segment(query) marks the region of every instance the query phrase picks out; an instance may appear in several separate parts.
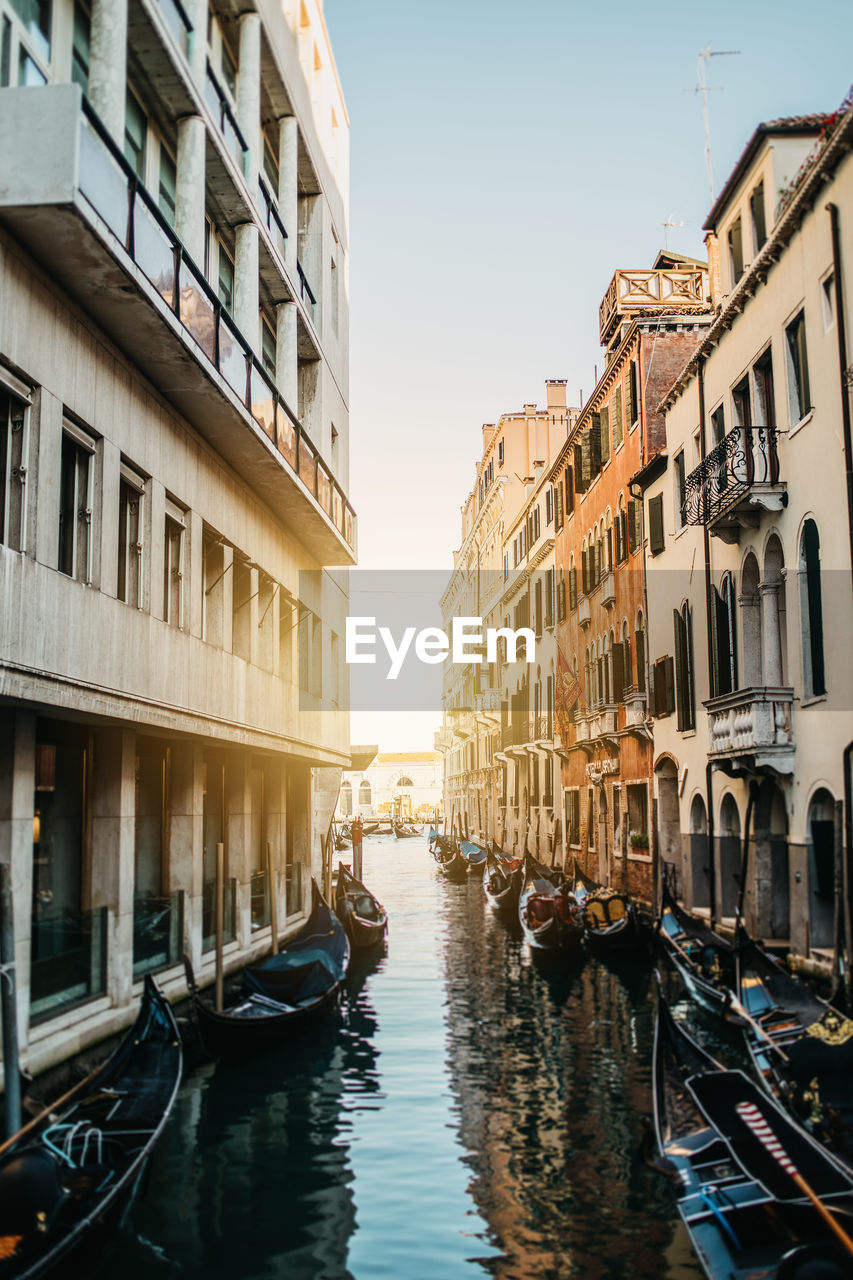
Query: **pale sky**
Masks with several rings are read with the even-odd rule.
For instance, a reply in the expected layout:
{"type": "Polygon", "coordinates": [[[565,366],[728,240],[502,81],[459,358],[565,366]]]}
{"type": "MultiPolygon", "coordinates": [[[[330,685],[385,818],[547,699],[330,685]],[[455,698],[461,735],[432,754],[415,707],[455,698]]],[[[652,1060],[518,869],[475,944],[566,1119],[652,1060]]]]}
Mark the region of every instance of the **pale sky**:
{"type": "MultiPolygon", "coordinates": [[[[447,568],[459,543],[459,510],[472,484],[482,425],[531,401],[543,405],[546,378],[567,378],[570,405],[594,388],[594,365],[603,366],[597,323],[599,305],[615,268],[650,266],[659,247],[703,257],[702,226],[710,206],[701,97],[695,93],[700,50],[739,50],[737,56],[712,57],[707,74],[713,172],[718,193],[756,125],[774,117],[835,109],[853,82],[853,6],[849,0],[826,0],[817,10],[791,1],[723,0],[710,4],[625,0],[604,4],[546,0],[325,0],[325,13],[351,124],[350,322],[351,498],[358,513],[360,564],[373,569],[447,568]]],[[[439,716],[371,717],[353,715],[352,742],[379,741],[386,751],[429,748],[439,716]]]]}

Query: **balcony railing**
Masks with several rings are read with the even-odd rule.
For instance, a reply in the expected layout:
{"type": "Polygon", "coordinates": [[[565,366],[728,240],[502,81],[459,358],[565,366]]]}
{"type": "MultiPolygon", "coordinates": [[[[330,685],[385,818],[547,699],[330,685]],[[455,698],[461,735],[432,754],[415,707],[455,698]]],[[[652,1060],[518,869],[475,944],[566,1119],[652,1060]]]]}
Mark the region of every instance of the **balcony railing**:
{"type": "Polygon", "coordinates": [[[762,687],[737,690],[705,703],[709,715],[710,757],[720,759],[741,756],[756,756],[756,764],[768,764],[782,772],[792,772],[794,749],[792,718],[793,689],[762,687]]]}
{"type": "Polygon", "coordinates": [[[354,547],[354,512],[341,489],[264,370],[259,360],[182,244],[90,108],[84,100],[80,132],[80,186],[84,194],[203,353],[214,366],[275,447],[294,475],[303,483],[349,546],[354,547]]]}
{"type": "Polygon", "coordinates": [[[145,973],[161,969],[179,960],[183,945],[183,929],[184,895],[181,890],[168,895],[145,894],[134,897],[133,924],[133,975],[136,979],[145,973]]]}
{"type": "Polygon", "coordinates": [[[190,37],[193,30],[193,26],[180,0],[157,0],[166,24],[181,51],[185,57],[189,57],[190,37]]]}
{"type": "Polygon", "coordinates": [[[615,576],[613,570],[608,570],[603,575],[601,579],[602,593],[601,603],[605,608],[609,608],[614,605],[616,600],[615,589],[615,576]]]}
{"type": "Polygon", "coordinates": [[[488,689],[475,694],[475,712],[480,715],[500,713],[503,694],[501,689],[488,689]]]}
{"type": "MultiPolygon", "coordinates": [[[[783,503],[784,486],[779,483],[778,429],[770,426],[740,427],[731,430],[725,437],[687,477],[685,490],[684,513],[685,522],[692,525],[735,527],[757,523],[755,507],[770,510],[780,509],[783,503]]],[[[737,534],[732,539],[724,529],[720,534],[728,540],[736,540],[737,534]]]]}
{"type": "Polygon", "coordinates": [[[304,305],[311,315],[312,319],[316,321],[316,298],[313,292],[301,263],[297,262],[297,267],[300,290],[300,296],[304,305]]]}
{"type": "Polygon", "coordinates": [[[281,219],[276,202],[263,178],[260,176],[258,187],[258,208],[263,221],[280,256],[284,262],[286,250],[285,246],[288,234],[281,219]]]}
{"type": "Polygon", "coordinates": [[[600,334],[603,345],[608,342],[622,318],[636,314],[657,311],[666,315],[703,312],[709,309],[708,270],[701,268],[687,269],[617,270],[600,305],[600,334]]]}
{"type": "Polygon", "coordinates": [[[553,739],[553,724],[552,717],[546,714],[536,717],[534,739],[537,742],[551,742],[553,739]]]}
{"type": "Polygon", "coordinates": [[[227,148],[243,176],[247,177],[248,146],[242,134],[223,90],[208,60],[205,87],[205,100],[224,139],[227,148]]]}
{"type": "Polygon", "coordinates": [[[589,627],[591,619],[590,612],[590,604],[587,596],[583,596],[578,600],[577,611],[577,623],[579,627],[584,628],[589,627]]]}
{"type": "Polygon", "coordinates": [[[78,913],[67,910],[58,910],[53,902],[38,901],[32,923],[30,975],[30,1015],[33,1022],[53,1016],[66,1008],[104,993],[106,989],[107,938],[107,911],[105,907],[78,913]]]}

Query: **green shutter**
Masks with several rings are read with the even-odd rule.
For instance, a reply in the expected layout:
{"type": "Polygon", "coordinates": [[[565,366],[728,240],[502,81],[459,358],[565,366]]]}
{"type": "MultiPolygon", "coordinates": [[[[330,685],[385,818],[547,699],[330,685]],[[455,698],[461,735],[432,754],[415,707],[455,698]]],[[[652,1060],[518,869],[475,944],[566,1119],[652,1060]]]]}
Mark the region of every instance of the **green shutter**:
{"type": "Polygon", "coordinates": [[[652,556],[663,552],[665,544],[664,539],[663,516],[663,496],[659,494],[649,499],[649,546],[652,556]]]}
{"type": "Polygon", "coordinates": [[[555,520],[555,530],[558,531],[563,527],[564,520],[563,515],[563,499],[562,488],[559,484],[554,488],[555,520]]]}
{"type": "Polygon", "coordinates": [[[687,727],[685,690],[686,670],[685,652],[684,621],[678,610],[673,610],[675,669],[675,690],[677,701],[677,727],[680,732],[687,727]]]}
{"type": "Polygon", "coordinates": [[[603,408],[600,412],[599,416],[600,426],[600,453],[602,465],[609,461],[610,455],[610,417],[608,408],[603,408]]]}
{"type": "Polygon", "coordinates": [[[592,478],[591,447],[591,434],[589,430],[584,430],[581,435],[582,463],[583,492],[588,489],[592,478]]]}
{"type": "Polygon", "coordinates": [[[584,459],[583,447],[582,443],[577,442],[573,445],[574,465],[574,483],[576,493],[582,493],[586,491],[588,484],[585,478],[584,459]]]}
{"type": "Polygon", "coordinates": [[[573,469],[569,464],[565,473],[565,512],[567,519],[574,511],[574,492],[573,469]]]}
{"type": "Polygon", "coordinates": [[[592,425],[584,434],[589,437],[590,463],[590,480],[600,473],[602,464],[601,453],[601,436],[600,415],[595,412],[592,416],[592,425]]]}
{"type": "Polygon", "coordinates": [[[639,693],[646,693],[645,656],[645,636],[643,630],[637,630],[635,633],[635,642],[637,673],[637,679],[636,686],[639,693]]]}
{"type": "Polygon", "coordinates": [[[573,612],[577,606],[577,570],[576,566],[572,566],[569,572],[569,607],[573,612]]]}
{"type": "Polygon", "coordinates": [[[612,424],[613,449],[616,450],[622,442],[623,438],[623,408],[622,389],[621,385],[615,389],[612,401],[612,415],[613,419],[612,424]]]}
{"type": "Polygon", "coordinates": [[[625,688],[624,651],[622,643],[615,643],[613,647],[612,656],[613,690],[613,701],[623,701],[625,688]]]}

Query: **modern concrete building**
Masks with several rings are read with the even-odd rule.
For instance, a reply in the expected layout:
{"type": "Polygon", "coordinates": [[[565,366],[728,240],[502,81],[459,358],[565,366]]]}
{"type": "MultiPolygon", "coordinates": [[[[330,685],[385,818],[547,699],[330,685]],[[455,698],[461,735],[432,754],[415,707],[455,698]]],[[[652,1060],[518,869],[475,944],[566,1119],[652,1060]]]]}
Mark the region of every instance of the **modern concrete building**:
{"type": "Polygon", "coordinates": [[[24,1062],[34,1072],[129,1022],[144,973],[154,969],[169,995],[182,992],[181,954],[187,950],[203,983],[212,975],[215,846],[226,846],[226,964],[240,964],[269,944],[269,887],[288,929],[304,915],[349,750],[342,655],[347,575],[328,572],[355,562],[355,520],[348,499],[348,122],[319,0],[232,5],[229,0],[59,0],[36,7],[0,0],[0,791],[0,858],[12,864],[19,1027],[24,1062]],[[270,842],[278,869],[268,886],[264,851],[270,842]]]}
{"type": "Polygon", "coordinates": [[[853,255],[853,111],[849,102],[835,115],[774,121],[757,128],[705,223],[716,317],[665,400],[666,447],[642,476],[648,523],[659,530],[648,568],[649,655],[652,667],[656,783],[661,853],[675,873],[679,892],[689,906],[732,924],[741,894],[748,928],[814,963],[826,962],[844,925],[849,954],[850,754],[853,696],[850,638],[853,627],[853,486],[851,466],[849,325],[853,255]],[[846,858],[842,800],[847,797],[846,858]]]}

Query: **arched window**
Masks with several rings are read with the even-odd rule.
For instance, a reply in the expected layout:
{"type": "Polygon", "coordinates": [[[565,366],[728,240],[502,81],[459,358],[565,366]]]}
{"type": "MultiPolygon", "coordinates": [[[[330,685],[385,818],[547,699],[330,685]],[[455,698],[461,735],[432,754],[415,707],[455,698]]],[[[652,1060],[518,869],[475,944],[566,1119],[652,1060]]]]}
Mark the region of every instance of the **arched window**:
{"type": "Polygon", "coordinates": [[[695,709],[694,668],[692,630],[692,612],[689,602],[685,601],[680,610],[673,610],[675,638],[674,642],[676,687],[677,727],[679,731],[687,731],[695,729],[695,709]]]}
{"type": "Polygon", "coordinates": [[[805,693],[807,697],[820,695],[826,692],[822,614],[822,600],[820,570],[820,545],[818,529],[813,519],[807,519],[804,524],[800,546],[800,581],[803,661],[805,693]]]}
{"type": "MultiPolygon", "coordinates": [[[[572,612],[577,606],[577,572],[574,555],[573,551],[570,556],[569,579],[569,608],[572,612]]],[[[562,581],[562,570],[560,570],[561,578],[562,581]]],[[[565,606],[564,608],[564,617],[565,615],[565,606]]]]}
{"type": "Polygon", "coordinates": [[[606,565],[608,570],[612,570],[614,566],[614,551],[613,538],[612,517],[609,507],[606,513],[605,535],[606,555],[606,565]]]}
{"type": "Polygon", "coordinates": [[[406,787],[410,788],[414,786],[413,780],[409,776],[405,775],[400,777],[397,785],[401,788],[406,787]]]}
{"type": "Polygon", "coordinates": [[[713,621],[714,655],[714,696],[721,696],[732,692],[738,687],[737,676],[737,638],[734,582],[731,574],[726,574],[721,582],[719,591],[713,587],[714,606],[713,621]]]}
{"type": "Polygon", "coordinates": [[[629,624],[625,618],[622,628],[622,652],[623,674],[623,698],[633,687],[633,678],[632,655],[629,624]]]}
{"type": "Polygon", "coordinates": [[[635,632],[636,674],[636,687],[638,692],[645,694],[646,690],[645,668],[646,658],[645,631],[644,619],[642,610],[638,610],[636,617],[635,632]]]}
{"type": "Polygon", "coordinates": [[[584,595],[588,594],[590,589],[589,584],[588,552],[587,540],[585,537],[582,543],[581,588],[584,595]]]}
{"type": "Polygon", "coordinates": [[[369,806],[372,801],[372,792],[369,780],[363,779],[359,786],[358,798],[359,806],[369,806]]]}
{"type": "Polygon", "coordinates": [[[691,898],[693,907],[710,908],[710,863],[706,808],[701,795],[696,795],[692,802],[690,812],[690,850],[691,898]]]}
{"type": "Polygon", "coordinates": [[[351,783],[346,779],[341,783],[340,796],[340,813],[345,817],[352,815],[352,801],[353,795],[351,783]]]}
{"type": "Polygon", "coordinates": [[[615,529],[615,545],[616,563],[622,563],[628,556],[627,538],[627,521],[624,495],[619,493],[615,529]]]}

